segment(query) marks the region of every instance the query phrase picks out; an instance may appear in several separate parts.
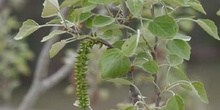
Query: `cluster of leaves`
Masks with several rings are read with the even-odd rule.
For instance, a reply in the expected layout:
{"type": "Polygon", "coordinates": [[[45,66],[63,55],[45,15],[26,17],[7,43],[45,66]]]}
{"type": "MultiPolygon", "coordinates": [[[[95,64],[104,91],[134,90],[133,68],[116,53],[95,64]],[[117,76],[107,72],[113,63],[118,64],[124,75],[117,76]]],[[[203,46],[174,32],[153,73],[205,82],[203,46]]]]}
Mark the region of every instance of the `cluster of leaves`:
{"type": "MultiPolygon", "coordinates": [[[[68,43],[70,43],[76,40],[82,40],[89,39],[100,43],[108,47],[99,60],[99,73],[102,79],[134,86],[141,97],[139,97],[142,105],[147,109],[176,110],[184,110],[184,103],[183,98],[172,89],[177,86],[190,91],[194,91],[203,103],[208,103],[208,101],[203,84],[199,82],[190,81],[180,67],[184,60],[189,60],[191,48],[187,41],[190,41],[191,37],[185,35],[181,30],[181,22],[185,21],[197,23],[206,32],[215,39],[220,40],[216,26],[214,22],[208,19],[197,19],[186,12],[183,17],[176,16],[175,13],[179,12],[182,8],[196,10],[204,14],[207,14],[198,0],[73,0],[64,0],[60,6],[57,0],[45,0],[42,15],[43,18],[54,17],[51,21],[45,24],[41,25],[30,19],[24,22],[18,33],[15,37],[16,41],[26,37],[40,28],[48,26],[58,26],[64,28],[61,30],[54,30],[48,36],[43,37],[42,42],[44,42],[54,37],[54,36],[66,33],[72,35],[72,37],[62,40],[53,45],[50,51],[50,56],[53,57],[68,43]],[[152,76],[151,81],[157,88],[158,99],[163,96],[165,92],[171,92],[173,95],[167,100],[165,105],[158,105],[159,101],[157,99],[154,107],[148,107],[148,103],[146,103],[140,92],[132,81],[123,78],[132,68],[139,69],[152,76]],[[161,87],[157,82],[157,75],[165,75],[165,86],[161,87]],[[70,7],[66,20],[62,14],[60,9],[65,7],[70,7]],[[161,57],[166,63],[162,64],[159,57],[159,49],[164,49],[164,53],[161,57]],[[136,22],[139,24],[135,26],[129,26],[132,22],[136,22]],[[98,8],[106,13],[97,13],[98,8]],[[167,71],[161,71],[163,67],[167,67],[167,71]]],[[[85,67],[84,61],[83,66],[77,66],[77,75],[85,77],[85,71],[82,71],[85,67]]],[[[125,110],[136,110],[138,107],[138,102],[132,106],[125,108],[125,110]]],[[[78,98],[79,101],[85,101],[87,104],[87,99],[78,98]]],[[[80,105],[81,108],[89,106],[87,105],[80,105]]],[[[79,52],[84,52],[84,50],[79,50],[79,52]]],[[[85,55],[78,57],[80,58],[85,55]]],[[[82,90],[86,88],[83,87],[82,90]]]]}

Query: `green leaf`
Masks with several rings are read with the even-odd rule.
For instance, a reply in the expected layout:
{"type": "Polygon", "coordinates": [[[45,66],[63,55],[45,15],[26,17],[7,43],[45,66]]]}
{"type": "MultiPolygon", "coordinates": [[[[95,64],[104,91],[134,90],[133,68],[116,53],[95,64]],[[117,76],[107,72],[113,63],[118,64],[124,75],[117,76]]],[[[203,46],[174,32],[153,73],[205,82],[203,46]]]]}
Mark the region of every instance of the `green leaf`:
{"type": "Polygon", "coordinates": [[[197,0],[190,0],[188,3],[188,5],[191,5],[189,6],[196,10],[204,14],[206,14],[206,13],[203,7],[199,1],[197,0]]]}
{"type": "Polygon", "coordinates": [[[201,82],[192,82],[192,84],[195,89],[197,94],[201,101],[205,103],[209,103],[206,92],[204,86],[201,82]]]}
{"type": "Polygon", "coordinates": [[[219,16],[220,16],[220,9],[219,9],[216,14],[219,16]]]}
{"type": "Polygon", "coordinates": [[[143,69],[147,72],[153,74],[157,74],[159,70],[158,64],[154,61],[149,61],[145,62],[142,66],[143,69]]]}
{"type": "Polygon", "coordinates": [[[191,7],[196,10],[204,14],[206,14],[206,13],[201,4],[198,0],[162,0],[169,4],[178,6],[187,7],[191,7]]]}
{"type": "Polygon", "coordinates": [[[180,39],[186,41],[190,41],[191,39],[191,37],[189,36],[178,33],[177,34],[174,39],[180,39]]]}
{"type": "Polygon", "coordinates": [[[141,35],[135,35],[131,36],[128,40],[127,38],[126,40],[122,46],[122,51],[125,56],[132,57],[130,56],[134,55],[135,52],[138,45],[139,40],[140,36],[141,35]]]}
{"type": "Polygon", "coordinates": [[[141,52],[136,55],[138,56],[136,56],[134,61],[133,64],[134,65],[138,67],[142,67],[142,65],[147,61],[145,60],[149,60],[148,59],[146,52],[141,52]]]}
{"type": "Polygon", "coordinates": [[[150,32],[156,36],[161,38],[170,39],[174,37],[175,37],[175,36],[178,31],[178,26],[174,19],[171,17],[167,15],[162,15],[164,16],[160,16],[156,18],[151,22],[149,23],[148,28],[150,32]]]}
{"type": "Polygon", "coordinates": [[[172,5],[181,6],[189,6],[186,4],[190,1],[188,0],[163,0],[163,1],[172,5]]]}
{"type": "Polygon", "coordinates": [[[50,58],[52,58],[65,46],[67,42],[65,40],[61,40],[61,41],[54,44],[52,46],[49,52],[50,52],[50,58]]]}
{"type": "Polygon", "coordinates": [[[43,4],[44,7],[42,13],[42,17],[45,18],[55,16],[57,16],[60,11],[58,0],[45,0],[45,2],[43,4]]]}
{"type": "Polygon", "coordinates": [[[176,96],[172,96],[168,101],[166,105],[166,110],[184,110],[184,104],[183,99],[178,95],[174,95],[176,96]]]}
{"type": "Polygon", "coordinates": [[[93,14],[89,12],[86,12],[81,14],[79,19],[81,23],[82,22],[83,22],[93,16],[93,14]]]}
{"type": "Polygon", "coordinates": [[[65,7],[73,5],[81,1],[82,0],[66,0],[62,2],[61,7],[65,7]]]}
{"type": "Polygon", "coordinates": [[[28,36],[40,28],[39,24],[34,21],[35,20],[28,19],[27,21],[23,22],[23,23],[20,29],[19,30],[18,34],[14,37],[15,40],[19,40],[28,36]]]}
{"type": "Polygon", "coordinates": [[[87,28],[92,29],[93,26],[92,25],[93,20],[94,19],[90,18],[86,21],[86,24],[85,24],[87,28]]]}
{"type": "Polygon", "coordinates": [[[127,0],[126,3],[127,6],[130,11],[133,15],[133,16],[137,16],[140,15],[143,8],[143,2],[142,4],[141,0],[127,0]]]}
{"type": "Polygon", "coordinates": [[[93,26],[98,27],[103,27],[109,25],[115,21],[115,19],[108,16],[97,15],[96,17],[95,15],[93,22],[93,26]]]}
{"type": "Polygon", "coordinates": [[[110,79],[106,81],[111,82],[117,85],[132,85],[132,82],[126,79],[122,78],[117,78],[113,79],[110,79]]]}
{"type": "Polygon", "coordinates": [[[91,10],[95,8],[97,5],[97,4],[90,3],[89,0],[82,0],[82,4],[83,12],[91,12],[91,10]]]}
{"type": "Polygon", "coordinates": [[[125,110],[137,110],[135,106],[131,106],[124,109],[125,110]]]}
{"type": "Polygon", "coordinates": [[[172,54],[170,55],[169,55],[166,57],[168,62],[171,66],[176,66],[182,63],[183,61],[183,59],[176,55],[172,54]]]}
{"type": "Polygon", "coordinates": [[[124,56],[124,55],[120,50],[115,48],[116,49],[110,49],[105,51],[101,57],[99,61],[99,66],[100,72],[102,79],[110,79],[119,77],[128,72],[130,68],[130,61],[128,57],[124,56]]]}
{"type": "Polygon", "coordinates": [[[74,23],[78,24],[80,21],[80,16],[82,12],[82,9],[80,8],[78,9],[71,10],[69,15],[68,16],[68,20],[74,23]]]}
{"type": "Polygon", "coordinates": [[[186,75],[183,71],[176,67],[171,67],[169,76],[168,77],[169,82],[171,83],[182,80],[189,81],[190,81],[186,75]]]}
{"type": "Polygon", "coordinates": [[[62,34],[67,33],[66,31],[59,30],[55,30],[53,31],[48,35],[44,37],[43,38],[41,41],[42,42],[44,42],[50,39],[55,36],[62,34]]]}
{"type": "Polygon", "coordinates": [[[184,59],[189,60],[190,58],[190,50],[191,48],[189,44],[185,41],[179,39],[176,39],[168,41],[166,46],[169,51],[174,54],[184,59]]]}
{"type": "Polygon", "coordinates": [[[219,35],[218,37],[218,32],[217,27],[214,22],[208,19],[198,19],[197,22],[199,26],[203,29],[210,35],[215,38],[215,39],[220,40],[219,35]]]}
{"type": "Polygon", "coordinates": [[[117,0],[87,0],[91,3],[98,4],[109,4],[119,1],[117,0]]]}

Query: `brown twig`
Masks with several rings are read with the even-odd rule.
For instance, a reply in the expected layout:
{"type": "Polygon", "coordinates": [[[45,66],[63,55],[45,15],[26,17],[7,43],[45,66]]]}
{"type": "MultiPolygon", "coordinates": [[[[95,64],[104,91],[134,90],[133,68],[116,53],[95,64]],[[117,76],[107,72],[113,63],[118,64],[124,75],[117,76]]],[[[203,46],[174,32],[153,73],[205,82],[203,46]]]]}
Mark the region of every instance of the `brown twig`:
{"type": "MultiPolygon", "coordinates": [[[[156,106],[155,110],[158,110],[158,107],[160,107],[160,99],[161,99],[160,95],[160,91],[156,85],[155,85],[154,89],[155,88],[154,92],[155,90],[155,108],[156,106]]],[[[153,51],[151,53],[154,60],[157,61],[157,47],[158,39],[155,35],[155,44],[153,48],[153,51]]],[[[151,14],[154,19],[155,17],[154,4],[153,6],[152,4],[151,10],[151,14]]],[[[154,83],[157,84],[158,84],[157,79],[158,81],[158,77],[157,74],[153,74],[152,76],[154,77],[154,83]]]]}

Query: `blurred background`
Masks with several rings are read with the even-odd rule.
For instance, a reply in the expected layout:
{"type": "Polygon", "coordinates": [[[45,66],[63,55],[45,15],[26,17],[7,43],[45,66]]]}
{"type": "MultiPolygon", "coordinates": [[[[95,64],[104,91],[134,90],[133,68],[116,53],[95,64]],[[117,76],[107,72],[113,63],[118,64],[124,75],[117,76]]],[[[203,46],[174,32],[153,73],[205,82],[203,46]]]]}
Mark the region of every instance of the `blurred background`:
{"type": "MultiPolygon", "coordinates": [[[[17,108],[21,104],[24,97],[27,93],[32,83],[35,71],[39,60],[38,58],[42,51],[43,46],[46,46],[46,43],[40,43],[42,37],[48,34],[51,28],[40,29],[29,37],[23,40],[15,41],[13,38],[17,32],[22,22],[28,19],[32,19],[41,24],[45,23],[49,19],[42,19],[41,14],[44,0],[0,0],[0,110],[9,110],[8,107],[17,108]]],[[[210,103],[208,104],[203,104],[198,101],[191,103],[200,106],[200,107],[194,110],[218,110],[220,107],[220,57],[220,42],[211,37],[199,27],[195,24],[195,28],[188,34],[193,37],[190,43],[192,49],[191,60],[187,62],[187,74],[191,80],[195,80],[203,82],[207,91],[210,103]]],[[[73,103],[75,100],[75,96],[69,93],[74,90],[69,83],[75,80],[71,78],[72,72],[69,68],[64,77],[58,80],[61,81],[55,85],[51,85],[46,82],[44,83],[50,85],[50,90],[41,90],[44,92],[38,96],[34,105],[34,108],[41,110],[75,110],[73,103]]],[[[116,87],[108,83],[100,84],[99,80],[95,78],[87,80],[92,84],[91,91],[95,108],[95,110],[108,110],[111,108],[116,108],[117,102],[123,102],[128,95],[128,88],[122,89],[116,87]]],[[[56,57],[47,61],[45,66],[49,68],[48,70],[41,69],[44,73],[49,73],[39,77],[46,80],[46,76],[52,76],[52,73],[56,73],[62,65],[66,64],[68,68],[68,62],[65,63],[66,60],[73,60],[66,58],[71,58],[71,51],[61,51],[56,57]]],[[[201,18],[207,18],[213,20],[220,29],[220,17],[215,14],[220,8],[220,0],[200,0],[208,15],[197,14],[201,18]]],[[[67,48],[76,48],[75,44],[67,45],[67,48]]],[[[94,68],[90,71],[95,71],[98,69],[94,68]]],[[[97,57],[94,55],[90,57],[97,57]]]]}

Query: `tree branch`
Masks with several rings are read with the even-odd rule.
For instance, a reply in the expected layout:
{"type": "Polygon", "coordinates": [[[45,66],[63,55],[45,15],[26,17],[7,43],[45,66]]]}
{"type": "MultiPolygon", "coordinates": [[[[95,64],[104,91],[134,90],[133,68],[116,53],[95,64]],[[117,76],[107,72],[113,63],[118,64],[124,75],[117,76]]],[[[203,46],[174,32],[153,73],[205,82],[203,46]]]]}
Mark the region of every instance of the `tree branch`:
{"type": "MultiPolygon", "coordinates": [[[[59,39],[55,38],[53,39],[52,39],[45,44],[38,58],[36,67],[34,72],[34,76],[33,83],[32,82],[31,87],[18,108],[18,110],[28,110],[33,106],[40,94],[41,82],[42,84],[41,79],[41,75],[44,74],[44,69],[45,71],[48,66],[50,60],[49,55],[49,51],[53,43],[59,39]]],[[[56,28],[51,29],[54,30],[58,28],[56,28]]]]}
{"type": "Polygon", "coordinates": [[[68,59],[69,63],[67,63],[61,67],[58,71],[48,78],[44,79],[42,82],[42,86],[41,91],[44,92],[51,88],[55,85],[65,77],[67,76],[72,69],[73,67],[73,62],[74,62],[77,55],[75,53],[68,59]]]}

